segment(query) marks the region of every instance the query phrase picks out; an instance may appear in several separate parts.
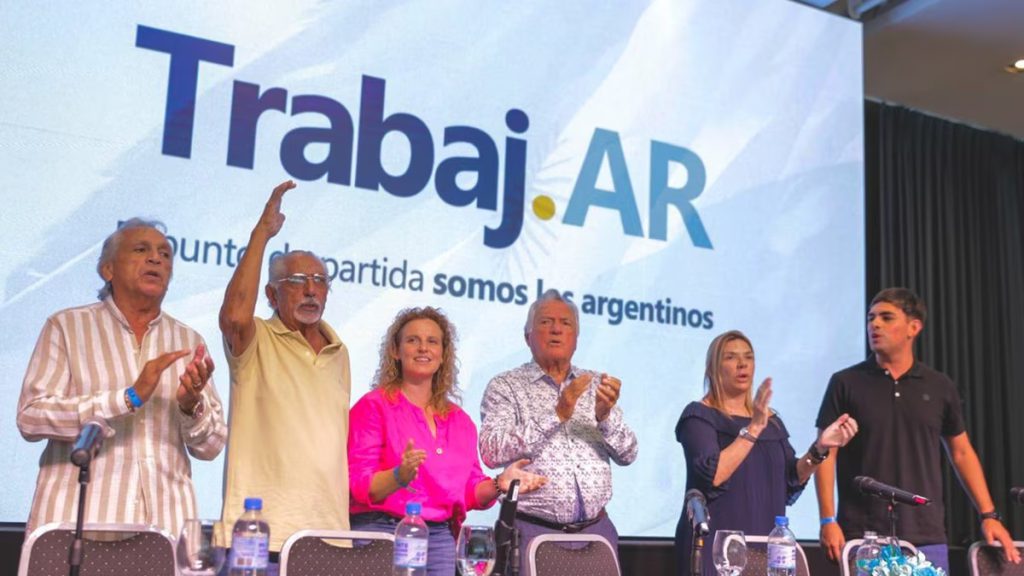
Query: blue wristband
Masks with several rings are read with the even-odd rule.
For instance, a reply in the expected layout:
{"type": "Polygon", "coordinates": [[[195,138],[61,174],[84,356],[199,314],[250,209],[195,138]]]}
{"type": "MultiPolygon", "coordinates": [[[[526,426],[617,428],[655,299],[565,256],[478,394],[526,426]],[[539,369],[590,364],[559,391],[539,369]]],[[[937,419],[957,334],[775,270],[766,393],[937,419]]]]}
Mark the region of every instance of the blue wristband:
{"type": "Polygon", "coordinates": [[[408,483],[402,483],[399,472],[400,470],[400,466],[397,466],[392,469],[394,479],[400,487],[405,488],[408,486],[408,483]]]}
{"type": "Polygon", "coordinates": [[[820,526],[824,526],[828,524],[834,523],[838,522],[837,521],[835,516],[828,516],[830,517],[821,518],[820,521],[820,526]]]}
{"type": "Polygon", "coordinates": [[[131,403],[136,409],[142,407],[144,403],[138,395],[133,386],[126,389],[126,393],[131,403]]]}

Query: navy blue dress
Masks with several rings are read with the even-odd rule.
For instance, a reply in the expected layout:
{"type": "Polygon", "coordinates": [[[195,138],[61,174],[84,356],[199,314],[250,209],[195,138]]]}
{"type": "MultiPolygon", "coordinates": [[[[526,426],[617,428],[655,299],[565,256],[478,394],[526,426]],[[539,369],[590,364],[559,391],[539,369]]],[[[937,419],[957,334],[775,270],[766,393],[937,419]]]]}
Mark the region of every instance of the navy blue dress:
{"type": "MultiPolygon", "coordinates": [[[[707,499],[710,517],[710,534],[705,540],[703,554],[703,575],[715,575],[712,554],[714,532],[719,529],[741,530],[747,535],[767,535],[774,526],[774,516],[785,515],[786,506],[795,502],[806,485],[800,483],[796,471],[797,457],[788,439],[789,435],[779,416],[773,415],[752,449],[730,478],[720,486],[713,487],[712,482],[717,469],[720,452],[735,441],[741,428],[750,425],[751,418],[744,417],[730,417],[700,402],[692,402],[685,408],[676,426],[676,438],[683,445],[687,476],[686,489],[699,489],[707,499]]],[[[689,568],[692,534],[684,507],[677,527],[675,545],[680,575],[690,576],[689,568]]]]}

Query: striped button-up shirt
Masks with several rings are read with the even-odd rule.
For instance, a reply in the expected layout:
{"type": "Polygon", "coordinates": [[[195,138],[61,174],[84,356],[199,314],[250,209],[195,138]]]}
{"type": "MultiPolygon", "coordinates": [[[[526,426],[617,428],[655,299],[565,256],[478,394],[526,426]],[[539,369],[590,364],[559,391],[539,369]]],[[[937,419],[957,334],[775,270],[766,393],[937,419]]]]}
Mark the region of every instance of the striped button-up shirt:
{"type": "Polygon", "coordinates": [[[17,425],[23,437],[30,441],[48,440],[42,456],[27,532],[47,522],[76,520],[79,470],[69,462],[71,447],[83,423],[95,416],[105,419],[115,434],[107,438],[90,468],[91,479],[86,496],[85,521],[151,524],[177,534],[186,518],[197,516],[189,453],[202,460],[213,460],[224,447],[226,432],[221,403],[212,382],[203,389],[202,408],[193,419],[180,411],[176,398],[179,379],[192,356],[179,359],[162,373],[156,389],[145,405],[132,413],[125,401],[125,390],[133,385],[147,362],[167,352],[195,348],[204,341],[194,330],[162,312],[149,325],[140,345],[123,314],[109,297],[102,302],[60,311],[46,321],[27,369],[18,406],[17,425]]]}
{"type": "Polygon", "coordinates": [[[565,381],[558,383],[545,373],[537,363],[533,361],[494,377],[485,390],[481,406],[482,422],[479,441],[482,460],[490,467],[505,466],[523,458],[532,460],[527,470],[547,477],[549,482],[539,490],[520,496],[518,511],[556,523],[571,523],[595,518],[611,499],[612,489],[610,459],[620,465],[628,465],[636,459],[638,449],[636,436],[624,421],[621,409],[616,405],[604,421],[598,422],[595,415],[596,385],[601,374],[572,366],[565,381]],[[577,401],[572,418],[562,424],[555,410],[561,390],[577,377],[587,373],[594,375],[591,386],[577,401]]]}

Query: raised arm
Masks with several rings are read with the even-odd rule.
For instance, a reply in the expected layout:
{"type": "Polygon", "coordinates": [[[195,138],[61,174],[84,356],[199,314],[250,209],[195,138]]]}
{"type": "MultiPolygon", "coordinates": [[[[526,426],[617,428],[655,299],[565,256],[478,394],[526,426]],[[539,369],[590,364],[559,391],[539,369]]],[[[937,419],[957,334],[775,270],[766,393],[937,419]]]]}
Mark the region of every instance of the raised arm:
{"type": "Polygon", "coordinates": [[[756,440],[767,425],[772,412],[769,407],[772,394],[771,383],[771,378],[766,378],[758,388],[753,401],[753,410],[751,422],[748,428],[748,437],[739,436],[728,446],[721,450],[712,483],[715,489],[728,481],[750,453],[756,440]]]}
{"type": "Polygon", "coordinates": [[[254,312],[260,290],[260,282],[261,268],[267,244],[280,230],[286,217],[281,211],[281,204],[284,193],[297,185],[289,179],[275,187],[258,222],[251,233],[248,245],[227,287],[219,318],[220,327],[231,355],[237,356],[246,350],[255,336],[254,312]]]}

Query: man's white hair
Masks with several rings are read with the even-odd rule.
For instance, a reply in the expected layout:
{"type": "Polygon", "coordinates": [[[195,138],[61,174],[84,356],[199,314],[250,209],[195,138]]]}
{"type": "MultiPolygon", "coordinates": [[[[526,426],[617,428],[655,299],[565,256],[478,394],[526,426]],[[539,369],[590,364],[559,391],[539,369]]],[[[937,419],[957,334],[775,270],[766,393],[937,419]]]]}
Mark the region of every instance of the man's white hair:
{"type": "MultiPolygon", "coordinates": [[[[274,283],[287,275],[288,266],[288,262],[295,257],[302,256],[308,256],[314,258],[322,264],[326,273],[326,268],[321,258],[311,251],[303,250],[293,250],[285,254],[272,258],[268,264],[268,279],[267,286],[278,296],[277,287],[274,283]]],[[[273,309],[276,309],[272,301],[268,301],[268,305],[273,309]]]]}
{"type": "Polygon", "coordinates": [[[96,268],[97,272],[104,281],[104,285],[98,290],[97,297],[102,301],[112,294],[113,288],[111,282],[103,279],[102,268],[114,259],[125,232],[132,229],[145,228],[155,229],[166,236],[166,226],[160,220],[147,220],[138,217],[134,217],[119,223],[118,228],[104,240],[96,268]]]}
{"type": "Polygon", "coordinates": [[[579,311],[577,305],[570,300],[563,297],[561,293],[554,289],[549,289],[542,294],[529,308],[527,319],[524,328],[524,333],[528,335],[532,332],[534,322],[537,311],[545,302],[556,301],[565,303],[571,310],[574,317],[577,334],[579,331],[579,311]]]}

